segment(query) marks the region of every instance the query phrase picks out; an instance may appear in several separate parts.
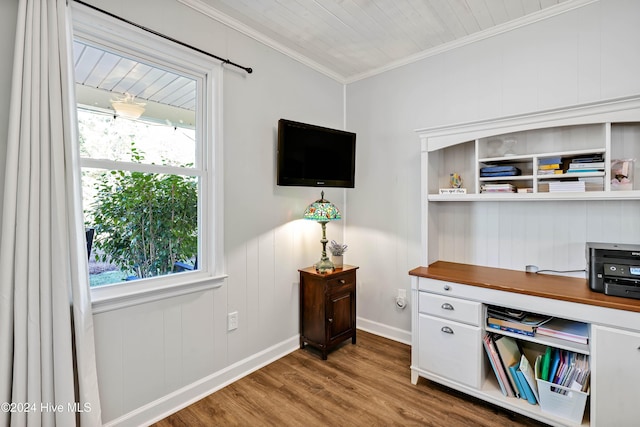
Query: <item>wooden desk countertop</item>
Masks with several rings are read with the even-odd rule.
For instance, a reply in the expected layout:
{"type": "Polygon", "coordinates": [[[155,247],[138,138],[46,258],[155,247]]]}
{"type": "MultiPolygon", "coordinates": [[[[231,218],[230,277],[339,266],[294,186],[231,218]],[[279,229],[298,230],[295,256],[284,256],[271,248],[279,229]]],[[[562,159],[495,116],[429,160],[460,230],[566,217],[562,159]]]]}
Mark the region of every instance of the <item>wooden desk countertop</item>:
{"type": "Polygon", "coordinates": [[[611,296],[592,291],[589,287],[586,279],[544,274],[528,273],[521,271],[479,266],[441,261],[437,261],[427,267],[418,267],[410,271],[409,275],[504,291],[597,306],[627,311],[640,312],[640,300],[635,299],[611,296]]]}

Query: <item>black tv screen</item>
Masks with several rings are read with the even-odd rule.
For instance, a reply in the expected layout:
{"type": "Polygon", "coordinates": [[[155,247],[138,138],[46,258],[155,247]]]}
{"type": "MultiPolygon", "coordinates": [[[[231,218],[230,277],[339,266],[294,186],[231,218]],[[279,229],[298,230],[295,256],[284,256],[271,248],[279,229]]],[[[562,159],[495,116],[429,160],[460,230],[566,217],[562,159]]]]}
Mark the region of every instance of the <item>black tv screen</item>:
{"type": "Polygon", "coordinates": [[[284,119],[280,119],[278,123],[277,183],[282,186],[342,187],[347,188],[355,188],[355,147],[356,137],[355,133],[296,122],[284,119]]]}

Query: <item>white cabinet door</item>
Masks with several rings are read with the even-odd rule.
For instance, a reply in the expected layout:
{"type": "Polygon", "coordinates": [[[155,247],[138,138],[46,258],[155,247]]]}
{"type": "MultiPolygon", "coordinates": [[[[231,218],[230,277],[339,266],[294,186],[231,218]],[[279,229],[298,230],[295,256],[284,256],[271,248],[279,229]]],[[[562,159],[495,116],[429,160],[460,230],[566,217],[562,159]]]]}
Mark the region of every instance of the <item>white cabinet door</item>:
{"type": "Polygon", "coordinates": [[[591,384],[592,392],[592,425],[598,426],[634,427],[640,425],[640,405],[637,398],[638,390],[640,386],[640,333],[627,331],[592,325],[592,380],[591,384]]]}
{"type": "Polygon", "coordinates": [[[467,325],[456,322],[420,314],[419,319],[419,336],[420,344],[419,367],[424,370],[456,382],[480,389],[481,384],[482,360],[482,345],[481,328],[467,325]]]}

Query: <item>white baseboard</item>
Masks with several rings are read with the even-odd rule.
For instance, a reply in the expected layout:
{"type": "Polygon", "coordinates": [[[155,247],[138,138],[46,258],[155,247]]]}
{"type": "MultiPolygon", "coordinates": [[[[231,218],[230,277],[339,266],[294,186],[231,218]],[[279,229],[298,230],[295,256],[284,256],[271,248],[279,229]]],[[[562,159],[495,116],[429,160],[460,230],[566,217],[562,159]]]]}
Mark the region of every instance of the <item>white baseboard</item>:
{"type": "Polygon", "coordinates": [[[358,329],[393,340],[404,344],[411,345],[411,332],[403,330],[359,317],[358,316],[356,323],[358,329]]]}
{"type": "Polygon", "coordinates": [[[104,427],[130,427],[147,426],[165,418],[183,408],[188,406],[247,375],[283,357],[299,348],[299,334],[253,355],[207,377],[201,379],[161,398],[147,404],[116,419],[103,424],[104,427]]]}

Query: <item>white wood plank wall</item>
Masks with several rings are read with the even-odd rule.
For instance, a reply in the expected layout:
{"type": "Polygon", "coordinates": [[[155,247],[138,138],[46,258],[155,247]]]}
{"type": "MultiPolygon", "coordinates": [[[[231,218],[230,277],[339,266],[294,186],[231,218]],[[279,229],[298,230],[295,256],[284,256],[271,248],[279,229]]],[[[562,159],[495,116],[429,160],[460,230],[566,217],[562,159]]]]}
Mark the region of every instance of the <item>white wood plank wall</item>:
{"type": "MultiPolygon", "coordinates": [[[[589,241],[640,244],[640,201],[610,201],[563,201],[439,203],[437,233],[439,254],[436,259],[510,269],[523,270],[527,264],[537,265],[541,269],[566,270],[582,269],[586,267],[585,252],[585,243],[589,241]]],[[[584,274],[572,274],[584,278],[584,274]]]]}

